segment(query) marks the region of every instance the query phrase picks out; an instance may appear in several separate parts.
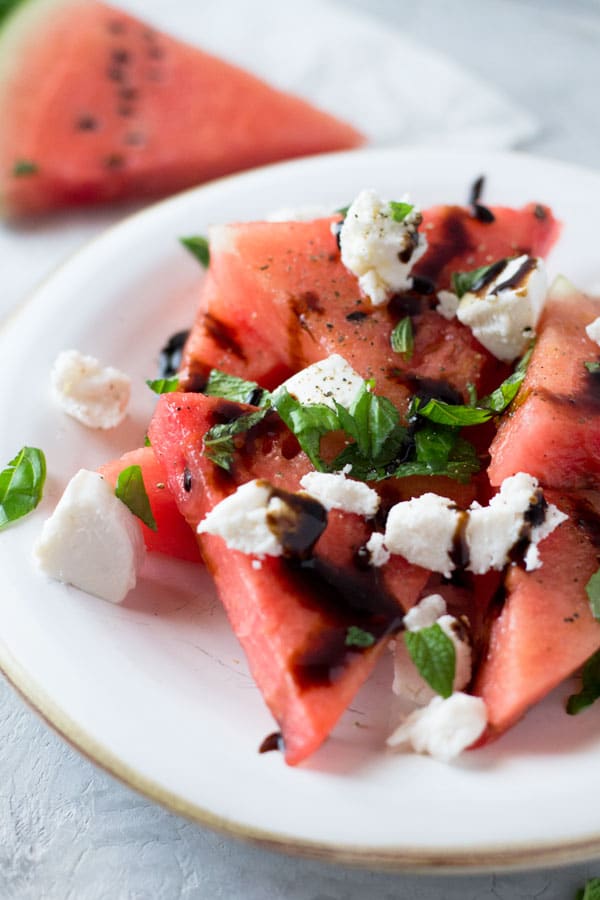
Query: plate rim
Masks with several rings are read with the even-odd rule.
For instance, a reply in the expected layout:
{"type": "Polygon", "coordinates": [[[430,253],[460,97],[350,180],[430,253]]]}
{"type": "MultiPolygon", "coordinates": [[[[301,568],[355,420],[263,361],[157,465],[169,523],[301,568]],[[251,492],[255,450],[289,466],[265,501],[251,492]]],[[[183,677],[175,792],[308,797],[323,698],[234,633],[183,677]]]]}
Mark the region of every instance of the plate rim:
{"type": "MultiPolygon", "coordinates": [[[[374,869],[434,874],[451,873],[477,874],[492,870],[515,871],[580,862],[600,854],[600,831],[572,840],[549,839],[525,844],[491,844],[471,850],[460,847],[379,847],[344,844],[321,840],[315,841],[241,823],[234,818],[221,816],[173,791],[138,771],[82,728],[15,659],[0,635],[0,671],[22,699],[69,744],[86,758],[122,783],[172,812],[219,832],[254,844],[264,849],[327,862],[374,869]]],[[[538,164],[575,175],[600,179],[600,170],[522,151],[442,150],[429,146],[368,147],[356,150],[322,154],[276,163],[229,175],[164,198],[126,215],[85,242],[50,271],[0,322],[0,338],[4,337],[39,294],[80,256],[121,229],[129,229],[137,219],[160,214],[161,209],[176,205],[188,197],[213,191],[230,182],[247,180],[328,160],[345,160],[366,157],[394,157],[422,152],[431,158],[459,158],[476,162],[484,157],[495,162],[538,164]]]]}

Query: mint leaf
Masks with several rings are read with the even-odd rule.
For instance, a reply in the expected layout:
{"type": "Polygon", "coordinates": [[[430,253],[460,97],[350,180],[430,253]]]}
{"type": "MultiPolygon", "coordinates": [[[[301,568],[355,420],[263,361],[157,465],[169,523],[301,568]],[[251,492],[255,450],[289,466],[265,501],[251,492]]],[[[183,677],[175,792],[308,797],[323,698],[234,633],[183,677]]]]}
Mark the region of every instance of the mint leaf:
{"type": "Polygon", "coordinates": [[[403,222],[410,214],[414,210],[414,205],[404,202],[389,201],[389,205],[392,219],[397,222],[403,222]]]}
{"type": "Polygon", "coordinates": [[[203,441],[203,452],[213,463],[230,472],[233,464],[233,456],[236,450],[234,437],[247,431],[259,423],[269,411],[268,407],[258,411],[242,415],[230,423],[218,424],[210,428],[205,435],[203,441]]]}
{"type": "Polygon", "coordinates": [[[596,361],[591,362],[585,361],[584,365],[588,372],[594,374],[600,371],[600,362],[594,362],[596,361]]]}
{"type": "Polygon", "coordinates": [[[206,237],[202,236],[189,236],[180,238],[180,242],[201,264],[204,268],[208,268],[210,261],[209,243],[206,237]]]}
{"type": "Polygon", "coordinates": [[[376,639],[373,634],[360,628],[357,626],[350,626],[347,631],[345,641],[345,645],[350,647],[367,648],[373,645],[376,639]]]}
{"type": "Polygon", "coordinates": [[[162,378],[151,380],[147,379],[146,383],[155,394],[160,394],[175,392],[179,390],[179,378],[175,375],[174,377],[162,378]]]}
{"type": "Polygon", "coordinates": [[[398,410],[387,398],[374,394],[370,388],[373,386],[364,381],[349,410],[336,403],[336,409],[339,421],[339,425],[350,437],[354,438],[361,455],[376,465],[379,457],[386,443],[396,430],[399,424],[400,416],[398,410]]]}
{"type": "Polygon", "coordinates": [[[14,177],[25,177],[37,174],[39,170],[37,164],[30,160],[20,159],[15,162],[13,168],[12,173],[14,177]]]}
{"type": "Polygon", "coordinates": [[[567,701],[566,710],[568,714],[575,715],[591,705],[600,697],[600,651],[596,651],[586,662],[582,672],[582,677],[581,690],[576,694],[571,695],[567,701]]]}
{"type": "Polygon", "coordinates": [[[414,337],[411,317],[407,316],[398,322],[391,333],[390,341],[393,351],[402,354],[404,359],[408,361],[412,356],[414,348],[414,337]]]}
{"type": "Polygon", "coordinates": [[[490,410],[477,407],[450,404],[434,398],[423,405],[419,402],[415,405],[414,410],[418,416],[424,418],[441,425],[457,427],[476,425],[484,423],[490,420],[494,413],[490,410]]]}
{"type": "Polygon", "coordinates": [[[204,390],[205,395],[219,397],[232,401],[262,407],[270,404],[270,393],[261,387],[255,382],[247,381],[243,379],[229,374],[217,369],[212,369],[209,374],[208,381],[204,390]]]}
{"type": "Polygon", "coordinates": [[[140,465],[132,465],[119,472],[114,494],[148,527],[154,531],[158,531],[157,526],[146,490],[140,465]]]}
{"type": "Polygon", "coordinates": [[[492,264],[484,266],[465,272],[456,272],[452,274],[452,290],[460,299],[468,292],[479,290],[486,282],[494,269],[501,271],[507,261],[504,259],[493,262],[492,264]]]}
{"type": "Polygon", "coordinates": [[[453,642],[444,632],[439,624],[435,623],[431,626],[414,631],[405,631],[403,635],[409,654],[420,674],[435,692],[446,698],[452,694],[456,663],[456,654],[453,642]]]}
{"type": "Polygon", "coordinates": [[[591,577],[587,583],[585,589],[588,597],[591,610],[595,619],[600,620],[600,569],[598,569],[591,577]]]}
{"type": "Polygon", "coordinates": [[[46,461],[43,451],[25,445],[0,473],[0,530],[12,522],[31,512],[37,506],[41,499],[46,476],[46,461]]]}
{"type": "Polygon", "coordinates": [[[330,432],[340,430],[340,424],[338,416],[334,410],[324,404],[304,405],[291,395],[285,387],[279,387],[272,396],[272,403],[283,421],[296,437],[300,445],[318,471],[326,471],[327,467],[320,455],[320,445],[321,437],[330,432]]]}
{"type": "Polygon", "coordinates": [[[600,878],[593,878],[588,880],[585,886],[577,892],[575,900],[600,900],[600,878]]]}

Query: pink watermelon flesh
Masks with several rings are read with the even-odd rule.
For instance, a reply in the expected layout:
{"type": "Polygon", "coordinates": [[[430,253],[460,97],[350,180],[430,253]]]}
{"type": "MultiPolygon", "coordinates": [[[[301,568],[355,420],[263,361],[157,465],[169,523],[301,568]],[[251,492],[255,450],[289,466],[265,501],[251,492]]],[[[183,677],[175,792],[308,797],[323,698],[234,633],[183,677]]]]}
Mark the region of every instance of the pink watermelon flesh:
{"type": "Polygon", "coordinates": [[[202,561],[194,533],[179,513],[175,500],[167,484],[165,470],[150,446],[127,452],[120,458],[113,460],[100,467],[99,471],[111,485],[116,486],[119,474],[127,467],[138,464],[141,468],[144,484],[157,526],[156,532],[141,522],[145,544],[148,550],[161,553],[194,562],[202,561]]]}
{"type": "Polygon", "coordinates": [[[520,471],[525,471],[537,477],[543,485],[558,489],[570,490],[597,486],[600,473],[600,377],[588,371],[584,363],[599,361],[600,349],[586,334],[585,327],[600,315],[600,301],[581,294],[562,280],[549,297],[540,323],[537,341],[524,383],[521,388],[513,411],[502,419],[497,435],[490,446],[491,462],[489,476],[492,484],[499,485],[503,479],[520,471]]]}
{"type": "MultiPolygon", "coordinates": [[[[244,649],[254,677],[282,732],[287,763],[299,764],[323,742],[370,671],[386,642],[384,636],[406,608],[414,604],[430,574],[397,558],[390,568],[357,567],[356,554],[370,532],[358,515],[331,513],[327,527],[315,547],[310,568],[280,558],[267,558],[255,569],[252,556],[229,549],[221,537],[199,535],[201,549],[233,628],[244,649]],[[356,625],[382,637],[372,648],[361,650],[345,647],[345,637],[349,626],[356,625]]],[[[202,439],[208,428],[249,408],[197,394],[165,394],[159,400],[149,431],[153,448],[167,472],[168,483],[187,522],[194,527],[219,502],[240,484],[257,477],[266,479],[278,488],[297,490],[301,476],[313,468],[292,437],[284,432],[275,415],[248,432],[238,451],[232,475],[217,467],[202,452],[202,439]],[[191,475],[191,490],[184,489],[184,471],[191,475]]]]}
{"type": "Polygon", "coordinates": [[[121,11],[94,0],[23,0],[4,22],[0,34],[0,208],[5,214],[19,216],[88,203],[169,193],[241,169],[301,155],[354,147],[365,141],[357,130],[298,98],[276,90],[245,71],[161,33],[121,11]]]}

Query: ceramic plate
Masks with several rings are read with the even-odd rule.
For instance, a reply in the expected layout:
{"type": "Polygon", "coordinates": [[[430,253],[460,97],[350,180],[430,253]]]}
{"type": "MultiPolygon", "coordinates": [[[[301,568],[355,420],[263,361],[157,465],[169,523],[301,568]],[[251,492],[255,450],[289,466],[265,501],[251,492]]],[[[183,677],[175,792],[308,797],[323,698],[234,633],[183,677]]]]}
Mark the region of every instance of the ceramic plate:
{"type": "Polygon", "coordinates": [[[590,799],[600,793],[600,714],[595,708],[576,718],[567,717],[562,706],[572,686],[565,684],[500,741],[449,766],[425,757],[384,752],[391,698],[389,660],[384,660],[322,749],[306,765],[289,769],[277,753],[258,755],[257,746],[274,728],[204,570],[160,557],[148,558],[138,586],[123,606],[116,607],[41,576],[31,564],[31,546],[71,475],[80,467],[91,468],[142,443],[155,398],[143,381],[155,375],[159,349],[170,334],[191,324],[202,272],[178,243],[177,236],[205,232],[209,223],[257,218],[274,209],[313,203],[342,206],[367,185],[395,198],[407,191],[422,205],[465,201],[475,176],[486,174],[485,202],[520,205],[532,199],[552,204],[565,229],[549,262],[551,273],[563,272],[587,289],[600,280],[600,265],[595,238],[595,217],[600,201],[600,176],[555,163],[518,155],[453,155],[433,152],[387,150],[313,158],[226,179],[158,204],[105,233],[60,269],[6,325],[0,337],[0,460],[7,463],[24,444],[42,447],[47,455],[49,476],[44,500],[35,513],[0,534],[0,664],[21,692],[61,733],[91,758],[138,790],[201,822],[282,849],[362,864],[433,869],[534,865],[600,853],[600,810],[590,799]],[[121,427],[106,434],[88,430],[58,412],[49,398],[49,371],[59,350],[74,347],[130,372],[134,385],[130,414],[121,427]]]}

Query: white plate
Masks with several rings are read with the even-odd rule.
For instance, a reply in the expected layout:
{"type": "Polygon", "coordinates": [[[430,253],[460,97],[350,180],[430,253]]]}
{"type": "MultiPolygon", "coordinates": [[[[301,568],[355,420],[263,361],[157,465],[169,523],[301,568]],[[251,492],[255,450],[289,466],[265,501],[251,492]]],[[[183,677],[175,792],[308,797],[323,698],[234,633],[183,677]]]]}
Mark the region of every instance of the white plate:
{"type": "Polygon", "coordinates": [[[143,380],[154,375],[159,348],[171,333],[191,323],[200,275],[197,264],[178,246],[177,236],[204,231],[209,223],[257,217],[274,208],[320,202],[341,206],[365,185],[395,197],[407,191],[422,204],[464,202],[474,177],[487,175],[485,202],[520,205],[532,199],[550,203],[566,226],[549,265],[587,288],[600,279],[595,223],[600,201],[600,176],[556,163],[517,155],[456,155],[414,150],[388,150],[321,157],[263,169],[180,195],[129,219],[89,245],[41,287],[0,335],[0,462],[6,463],[24,443],[41,447],[47,454],[49,474],[44,500],[36,513],[0,534],[0,666],[30,702],[79,749],[132,786],[194,819],[282,849],[363,864],[429,869],[516,866],[580,858],[600,852],[600,811],[594,799],[600,793],[600,722],[597,708],[571,719],[561,706],[571,686],[563,686],[499,742],[447,766],[422,756],[386,754],[381,746],[388,727],[391,676],[385,661],[355,701],[326,745],[303,767],[287,768],[279,754],[258,755],[259,741],[274,728],[206,575],[198,568],[157,557],[148,560],[143,579],[124,607],[115,607],[42,577],[30,564],[31,545],[70,476],[81,466],[91,468],[142,442],[154,399],[143,380]],[[127,370],[135,379],[131,414],[122,427],[106,434],[87,430],[58,412],[50,402],[48,372],[59,350],[74,347],[127,370]]]}

